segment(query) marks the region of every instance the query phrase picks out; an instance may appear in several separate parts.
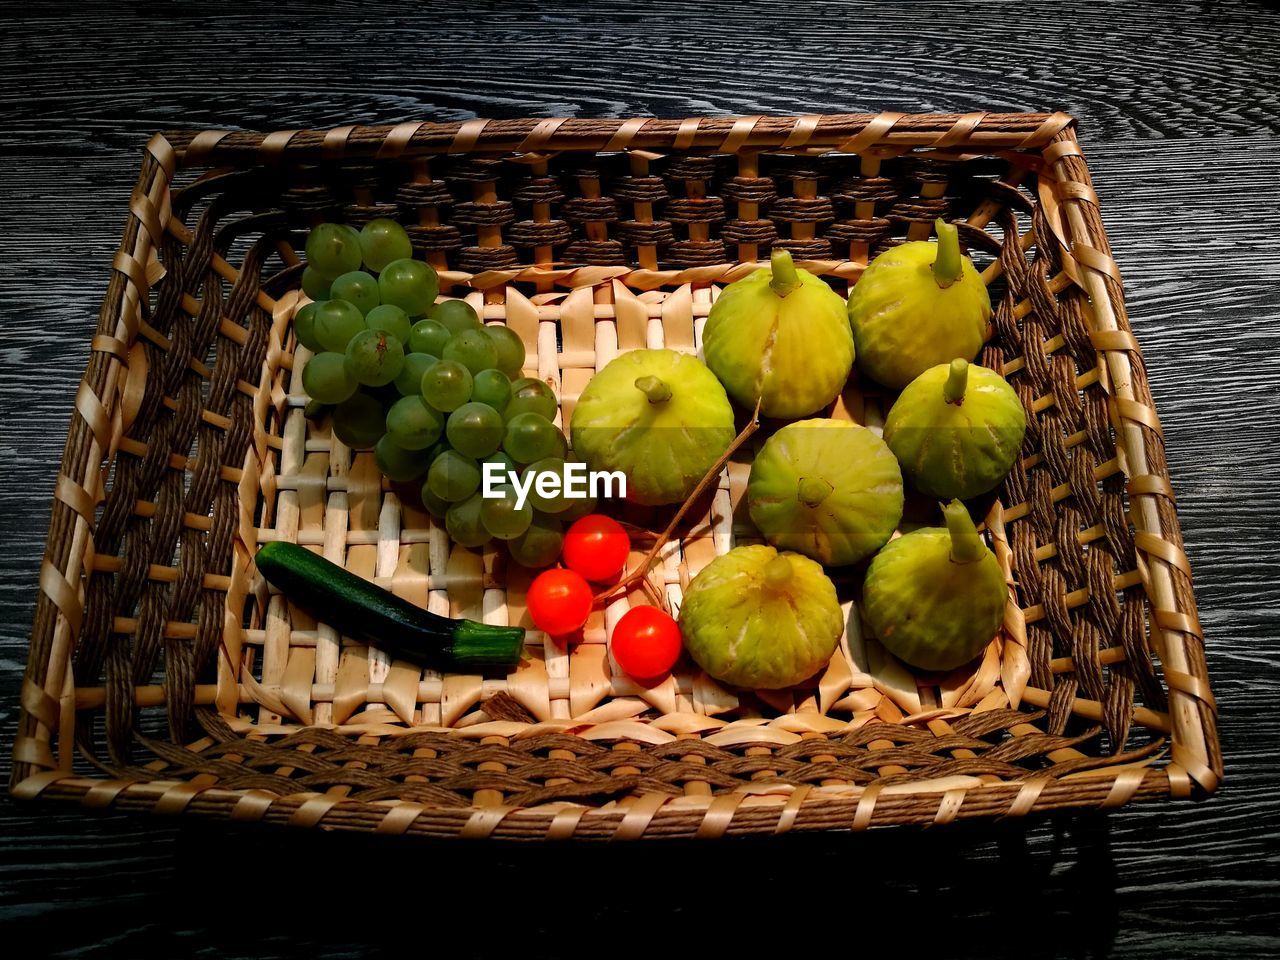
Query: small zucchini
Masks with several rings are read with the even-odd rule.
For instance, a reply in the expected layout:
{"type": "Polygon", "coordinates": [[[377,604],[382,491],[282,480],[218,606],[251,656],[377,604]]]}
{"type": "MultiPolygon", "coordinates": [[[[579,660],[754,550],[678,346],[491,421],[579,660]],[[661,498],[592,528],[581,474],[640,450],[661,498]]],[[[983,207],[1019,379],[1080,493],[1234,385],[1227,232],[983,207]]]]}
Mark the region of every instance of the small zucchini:
{"type": "Polygon", "coordinates": [[[348,636],[363,640],[394,655],[433,668],[467,671],[498,667],[513,668],[521,659],[525,628],[489,625],[466,619],[450,619],[424,610],[298,545],[283,541],[271,541],[261,547],[255,557],[256,566],[266,579],[309,613],[348,636]]]}

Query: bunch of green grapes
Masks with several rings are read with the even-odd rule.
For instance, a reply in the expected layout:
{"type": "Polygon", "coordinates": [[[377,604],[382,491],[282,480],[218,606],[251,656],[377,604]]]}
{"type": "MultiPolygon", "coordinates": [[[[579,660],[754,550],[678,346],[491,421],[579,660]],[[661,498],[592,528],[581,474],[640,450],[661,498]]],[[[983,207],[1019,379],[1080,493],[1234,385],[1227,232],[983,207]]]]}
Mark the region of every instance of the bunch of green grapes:
{"type": "Polygon", "coordinates": [[[397,222],[379,218],[357,231],[350,226],[326,223],[315,227],[307,238],[303,290],[313,300],[298,311],[294,324],[298,342],[313,352],[301,374],[309,398],[308,416],[331,411],[334,436],[353,449],[372,449],[380,469],[394,482],[420,482],[423,505],[444,523],[453,540],[476,548],[495,538],[506,541],[513,560],[531,568],[549,566],[560,557],[564,525],[594,509],[594,501],[539,495],[531,485],[526,502],[520,504],[508,477],[557,473],[562,481],[568,442],[554,421],[559,401],[545,382],[522,375],[526,352],[521,338],[504,326],[485,326],[474,308],[462,299],[439,300],[439,280],[431,265],[413,259],[409,236],[397,222]],[[497,464],[504,479],[495,496],[483,497],[484,464],[497,464]]]}

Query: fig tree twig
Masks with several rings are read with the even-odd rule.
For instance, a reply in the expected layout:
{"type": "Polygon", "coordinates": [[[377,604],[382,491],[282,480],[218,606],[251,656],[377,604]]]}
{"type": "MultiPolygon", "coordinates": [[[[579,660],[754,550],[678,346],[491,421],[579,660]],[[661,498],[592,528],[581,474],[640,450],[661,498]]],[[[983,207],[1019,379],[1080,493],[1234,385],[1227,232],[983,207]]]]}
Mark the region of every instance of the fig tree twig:
{"type": "Polygon", "coordinates": [[[638,581],[643,579],[692,506],[718,479],[720,473],[734,453],[760,428],[759,403],[757,403],[752,418],[698,483],[676,512],[667,526],[647,552],[637,567],[625,574],[619,582],[606,588],[595,595],[594,602],[599,603],[622,591],[628,590],[638,581]]]}

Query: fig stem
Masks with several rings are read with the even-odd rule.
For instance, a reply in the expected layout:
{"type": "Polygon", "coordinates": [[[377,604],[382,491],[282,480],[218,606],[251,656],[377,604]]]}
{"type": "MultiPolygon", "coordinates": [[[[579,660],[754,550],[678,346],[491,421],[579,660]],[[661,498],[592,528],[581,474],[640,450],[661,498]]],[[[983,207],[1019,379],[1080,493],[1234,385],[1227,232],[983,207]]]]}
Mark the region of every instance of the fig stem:
{"type": "Polygon", "coordinates": [[[956,358],[951,362],[947,379],[943,389],[944,398],[947,403],[959,405],[963,402],[967,386],[969,363],[962,358],[956,358]]]}
{"type": "Polygon", "coordinates": [[[964,504],[956,498],[942,507],[946,523],[951,539],[950,560],[955,563],[966,564],[980,560],[987,550],[964,504]]]}
{"type": "Polygon", "coordinates": [[[791,580],[794,572],[791,562],[786,556],[779,554],[769,561],[763,568],[763,576],[766,586],[772,589],[782,589],[791,580]]]}
{"type": "Polygon", "coordinates": [[[771,289],[779,298],[784,298],[800,287],[801,283],[790,252],[776,247],[772,250],[770,263],[773,276],[770,282],[771,289]]]}
{"type": "MultiPolygon", "coordinates": [[[[681,505],[635,569],[625,573],[619,582],[600,591],[593,598],[593,603],[599,603],[620,592],[626,590],[645,577],[662,550],[693,506],[712,484],[718,483],[721,471],[735,452],[747,442],[760,426],[759,400],[750,421],[706,473],[681,505]]],[[[665,607],[665,602],[658,606],[665,607]]]]}
{"type": "Polygon", "coordinates": [[[635,387],[645,394],[650,404],[656,404],[668,401],[672,396],[671,388],[662,380],[654,375],[640,376],[634,382],[635,387]]]}
{"type": "Polygon", "coordinates": [[[941,289],[948,287],[960,278],[962,271],[962,258],[959,247],[958,228],[938,217],[935,221],[935,231],[937,235],[937,254],[932,268],[935,281],[941,289]]]}
{"type": "Polygon", "coordinates": [[[821,478],[813,477],[800,478],[798,486],[798,499],[808,507],[816,507],[826,499],[833,491],[833,485],[821,478]]]}

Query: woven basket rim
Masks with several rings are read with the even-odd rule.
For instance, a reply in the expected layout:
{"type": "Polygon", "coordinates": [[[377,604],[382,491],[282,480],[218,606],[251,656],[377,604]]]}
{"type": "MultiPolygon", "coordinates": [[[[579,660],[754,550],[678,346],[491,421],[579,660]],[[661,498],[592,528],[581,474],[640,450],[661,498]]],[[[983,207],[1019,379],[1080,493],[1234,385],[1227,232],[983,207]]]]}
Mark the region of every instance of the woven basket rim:
{"type": "Polygon", "coordinates": [[[404,123],[393,125],[353,125],[324,129],[297,129],[270,132],[226,129],[173,129],[157,134],[171,145],[180,166],[254,157],[268,163],[284,157],[326,159],[361,157],[384,160],[423,154],[515,152],[520,154],[572,150],[603,152],[670,148],[695,149],[731,154],[746,149],[816,150],[858,153],[879,146],[1014,150],[1043,148],[1078,122],[1066,112],[881,113],[728,116],[676,119],[642,116],[623,118],[552,117],[404,123]]]}

